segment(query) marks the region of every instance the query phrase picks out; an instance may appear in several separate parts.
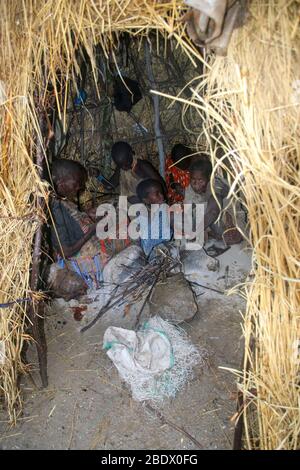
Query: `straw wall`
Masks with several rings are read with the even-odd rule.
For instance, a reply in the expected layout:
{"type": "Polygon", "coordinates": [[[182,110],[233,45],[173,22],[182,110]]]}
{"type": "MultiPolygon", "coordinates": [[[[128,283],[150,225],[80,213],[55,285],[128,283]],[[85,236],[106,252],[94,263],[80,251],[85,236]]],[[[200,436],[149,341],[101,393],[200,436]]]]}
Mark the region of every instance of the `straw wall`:
{"type": "Polygon", "coordinates": [[[226,169],[232,182],[232,190],[236,193],[240,187],[247,204],[251,232],[250,241],[254,249],[253,264],[254,280],[243,286],[247,299],[247,308],[244,319],[245,351],[244,370],[241,374],[235,371],[241,379],[239,387],[243,393],[245,406],[244,419],[246,448],[277,449],[295,449],[300,447],[300,403],[299,346],[300,342],[299,291],[300,266],[299,262],[300,244],[299,232],[300,192],[300,50],[299,21],[300,3],[295,1],[272,0],[268,2],[252,1],[249,18],[245,27],[234,32],[227,58],[207,58],[210,66],[201,84],[193,83],[194,95],[193,104],[198,113],[206,119],[204,133],[208,139],[215,164],[215,170],[220,166],[226,169]],[[217,158],[217,147],[223,148],[223,158],[217,158]]]}
{"type": "MultiPolygon", "coordinates": [[[[0,0],[0,7],[0,124],[1,146],[0,181],[0,304],[29,296],[29,275],[32,241],[37,225],[37,196],[45,193],[34,166],[35,148],[38,138],[36,106],[42,111],[51,102],[56,101],[61,116],[64,120],[68,92],[68,80],[72,79],[79,70],[80,53],[78,45],[83,45],[91,61],[96,85],[98,82],[98,73],[93,46],[100,43],[108,57],[112,45],[117,43],[119,32],[128,31],[137,34],[154,30],[158,34],[171,35],[180,41],[184,26],[176,20],[181,14],[181,3],[174,0],[168,2],[151,0],[90,1],[82,0],[23,0],[0,0]]],[[[24,325],[26,314],[26,302],[6,309],[0,309],[0,396],[12,420],[16,419],[21,403],[17,385],[17,374],[23,370],[20,354],[24,338],[24,325]]],[[[197,56],[192,46],[186,42],[181,44],[191,57],[197,56]]]]}

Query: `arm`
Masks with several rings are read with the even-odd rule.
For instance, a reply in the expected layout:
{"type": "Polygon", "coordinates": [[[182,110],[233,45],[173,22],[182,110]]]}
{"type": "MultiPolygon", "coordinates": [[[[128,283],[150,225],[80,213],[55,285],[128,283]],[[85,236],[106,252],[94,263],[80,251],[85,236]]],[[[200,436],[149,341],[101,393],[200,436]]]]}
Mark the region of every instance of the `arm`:
{"type": "Polygon", "coordinates": [[[133,195],[127,198],[129,203],[132,204],[137,204],[141,202],[137,195],[133,195]]]}
{"type": "Polygon", "coordinates": [[[119,184],[120,173],[120,169],[118,168],[117,167],[110,179],[105,178],[101,173],[99,169],[94,167],[90,167],[89,169],[88,167],[88,175],[96,178],[103,186],[106,190],[110,190],[116,188],[119,184]]]}
{"type": "Polygon", "coordinates": [[[82,230],[78,231],[78,224],[75,224],[73,219],[69,212],[60,201],[55,199],[51,201],[51,209],[53,225],[51,229],[52,235],[52,241],[53,245],[62,256],[67,258],[73,255],[80,250],[80,249],[94,234],[96,230],[96,224],[89,224],[87,233],[83,233],[82,230]]]}
{"type": "Polygon", "coordinates": [[[80,239],[75,243],[72,245],[66,245],[62,243],[62,251],[60,247],[59,249],[60,252],[63,257],[68,258],[72,256],[78,252],[81,248],[96,232],[96,224],[92,224],[87,233],[80,239]],[[63,249],[63,254],[62,252],[63,249]]]}
{"type": "Polygon", "coordinates": [[[138,168],[138,172],[142,177],[146,179],[146,178],[158,180],[162,185],[165,194],[167,194],[167,189],[166,184],[164,180],[159,173],[149,161],[145,160],[140,160],[139,163],[138,168]]]}
{"type": "Polygon", "coordinates": [[[114,172],[112,176],[108,179],[103,178],[103,177],[101,174],[98,178],[98,179],[104,187],[106,190],[110,190],[119,186],[120,176],[120,168],[117,167],[114,172]]]}
{"type": "MultiPolygon", "coordinates": [[[[209,226],[215,222],[219,215],[220,211],[220,209],[214,197],[212,196],[211,196],[208,201],[206,210],[204,218],[204,230],[206,230],[209,226]]],[[[221,204],[222,200],[221,198],[218,198],[219,203],[221,204]]]]}

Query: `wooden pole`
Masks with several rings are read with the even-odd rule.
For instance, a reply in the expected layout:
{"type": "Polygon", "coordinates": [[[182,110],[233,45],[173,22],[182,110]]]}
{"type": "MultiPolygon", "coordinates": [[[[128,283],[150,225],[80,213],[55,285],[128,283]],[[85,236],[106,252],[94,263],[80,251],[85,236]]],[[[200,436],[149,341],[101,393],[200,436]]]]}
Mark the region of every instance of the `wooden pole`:
{"type": "MultiPolygon", "coordinates": [[[[47,346],[44,329],[44,319],[42,309],[43,303],[38,302],[35,306],[34,301],[29,308],[29,316],[32,326],[33,339],[35,340],[37,350],[40,374],[43,388],[48,386],[47,367],[47,346]]],[[[31,290],[34,294],[38,289],[41,257],[41,253],[43,229],[43,222],[40,220],[34,239],[30,284],[31,290]]],[[[38,168],[38,172],[41,179],[43,178],[43,165],[45,157],[43,146],[42,139],[46,132],[46,122],[44,112],[39,106],[38,111],[38,118],[40,130],[40,135],[37,134],[36,139],[36,164],[38,168]]],[[[43,198],[38,195],[37,202],[37,206],[39,210],[43,210],[43,198]]]]}
{"type": "MultiPolygon", "coordinates": [[[[155,94],[152,95],[153,100],[154,112],[154,128],[159,155],[160,167],[160,173],[163,178],[165,177],[165,153],[163,143],[163,137],[161,133],[160,120],[159,100],[159,96],[155,94]]],[[[150,49],[146,39],[144,45],[146,63],[148,75],[150,83],[152,90],[156,90],[157,89],[154,76],[151,62],[150,49]]]]}
{"type": "MultiPolygon", "coordinates": [[[[237,410],[238,416],[237,421],[235,425],[234,437],[233,442],[233,450],[241,450],[242,448],[243,431],[244,431],[243,421],[244,409],[245,405],[243,393],[238,390],[237,393],[237,410]]],[[[249,357],[247,358],[246,365],[244,364],[245,360],[244,361],[245,356],[244,355],[241,365],[241,371],[245,365],[245,370],[248,375],[250,368],[250,364],[249,357]]],[[[255,345],[255,341],[251,337],[249,347],[252,354],[254,351],[255,345]]]]}

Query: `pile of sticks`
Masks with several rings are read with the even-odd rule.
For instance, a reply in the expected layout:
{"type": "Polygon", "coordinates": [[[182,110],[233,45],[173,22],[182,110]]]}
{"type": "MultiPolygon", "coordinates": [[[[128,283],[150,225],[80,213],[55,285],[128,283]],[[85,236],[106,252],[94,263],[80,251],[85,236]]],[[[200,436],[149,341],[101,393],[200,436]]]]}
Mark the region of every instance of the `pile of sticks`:
{"type": "Polygon", "coordinates": [[[162,252],[161,255],[157,256],[154,260],[150,262],[145,266],[138,270],[134,270],[128,279],[124,283],[116,285],[113,290],[108,301],[100,310],[94,319],[87,325],[81,329],[82,334],[90,328],[107,312],[114,307],[117,308],[125,304],[130,304],[143,300],[142,306],[137,316],[135,327],[137,328],[142,313],[147,301],[150,299],[152,292],[156,284],[169,273],[178,266],[179,261],[174,259],[162,252]]]}

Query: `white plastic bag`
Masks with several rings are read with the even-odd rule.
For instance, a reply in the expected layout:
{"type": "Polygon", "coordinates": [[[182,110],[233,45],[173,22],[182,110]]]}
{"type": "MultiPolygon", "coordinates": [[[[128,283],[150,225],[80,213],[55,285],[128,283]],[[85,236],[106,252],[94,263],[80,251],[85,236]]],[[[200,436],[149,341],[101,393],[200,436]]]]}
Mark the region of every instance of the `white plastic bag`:
{"type": "Polygon", "coordinates": [[[129,373],[140,372],[146,374],[158,374],[166,370],[172,366],[172,350],[170,342],[165,334],[151,330],[142,330],[138,332],[116,327],[109,327],[104,334],[104,348],[108,349],[107,354],[114,363],[123,379],[129,373]]]}

